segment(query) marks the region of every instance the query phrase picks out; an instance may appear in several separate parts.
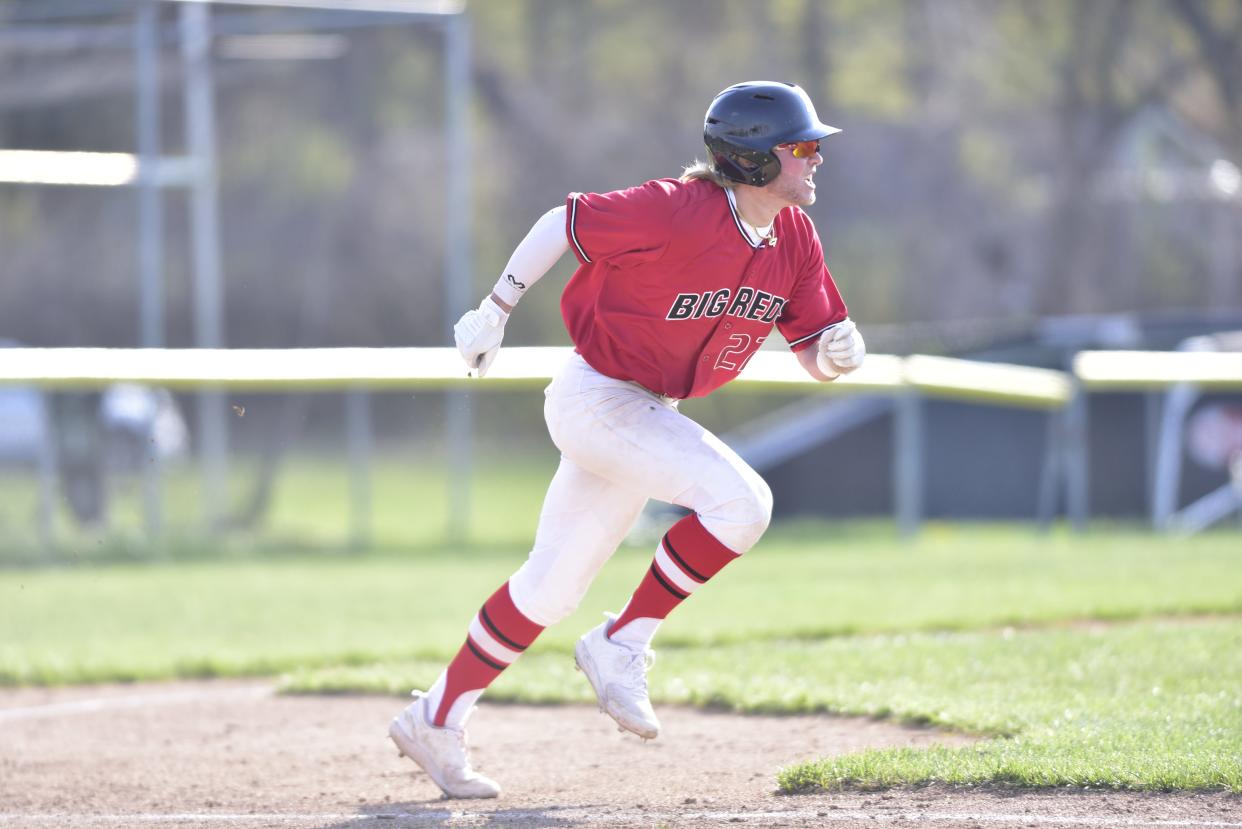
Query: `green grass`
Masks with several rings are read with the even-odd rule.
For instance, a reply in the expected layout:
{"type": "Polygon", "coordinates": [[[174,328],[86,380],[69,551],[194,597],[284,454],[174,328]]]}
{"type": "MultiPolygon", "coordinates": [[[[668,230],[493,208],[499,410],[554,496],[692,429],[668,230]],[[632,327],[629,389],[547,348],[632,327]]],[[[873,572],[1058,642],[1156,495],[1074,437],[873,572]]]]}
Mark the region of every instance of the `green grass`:
{"type": "Polygon", "coordinates": [[[777,780],[784,791],[929,783],[1096,787],[1118,789],[1242,789],[1242,621],[1223,620],[1199,623],[1133,623],[1106,630],[1029,632],[999,636],[978,634],[868,638],[829,643],[806,654],[812,677],[788,681],[778,688],[725,687],[721,697],[793,702],[797,706],[817,701],[834,710],[892,716],[996,736],[969,747],[877,750],[804,763],[782,771],[777,780]]]}
{"type": "MultiPolygon", "coordinates": [[[[804,763],[781,771],[777,779],[784,792],[929,783],[1079,786],[1131,789],[1226,789],[1242,793],[1242,644],[1242,620],[1217,620],[1127,623],[1089,631],[1070,629],[845,637],[818,642],[767,641],[714,648],[664,649],[650,679],[654,701],[718,707],[750,713],[836,712],[938,726],[981,736],[981,741],[969,746],[880,750],[804,763]]],[[[430,684],[442,666],[426,659],[351,668],[300,671],[284,678],[285,690],[293,692],[371,691],[397,694],[430,684]]],[[[592,700],[589,686],[574,672],[568,655],[544,650],[526,657],[491,688],[488,699],[529,703],[592,700]]]]}
{"type": "MultiPolygon", "coordinates": [[[[305,666],[351,665],[402,657],[449,658],[460,644],[465,626],[479,605],[525,558],[523,547],[490,551],[419,553],[348,558],[301,555],[275,559],[0,570],[0,684],[67,683],[146,678],[267,674],[305,666]]],[[[702,597],[686,603],[661,630],[661,645],[711,645],[889,631],[958,630],[1083,618],[1125,619],[1153,615],[1242,612],[1242,571],[1229,536],[1203,536],[1170,549],[1163,539],[1137,535],[1039,538],[1025,531],[992,527],[962,531],[939,528],[914,545],[904,545],[881,533],[863,532],[854,537],[834,526],[807,524],[771,532],[761,545],[719,575],[702,597]]],[[[537,646],[567,652],[580,631],[595,624],[602,610],[619,608],[649,565],[650,551],[646,547],[625,549],[606,566],[575,618],[548,630],[537,646]]]]}
{"type": "MultiPolygon", "coordinates": [[[[198,471],[185,463],[169,465],[161,478],[163,538],[151,545],[145,535],[142,483],[134,477],[117,477],[110,481],[108,523],[103,527],[80,527],[62,499],[54,517],[54,545],[46,549],[37,535],[38,484],[33,474],[0,476],[0,566],[100,563],[129,561],[208,560],[286,557],[293,553],[345,554],[426,551],[443,552],[449,541],[449,516],[452,483],[441,451],[434,447],[378,446],[367,480],[370,505],[366,541],[360,549],[351,535],[351,484],[344,459],[331,455],[297,454],[282,462],[268,509],[256,526],[207,534],[198,471]]],[[[545,489],[557,466],[554,451],[507,452],[503,464],[485,463],[489,449],[479,447],[467,492],[469,514],[465,538],[452,540],[455,547],[471,549],[523,545],[533,536],[545,489]]],[[[258,474],[258,460],[234,457],[230,467],[228,515],[235,516],[250,499],[258,474]]]]}
{"type": "Polygon", "coordinates": [[[179,563],[0,572],[0,684],[54,684],[98,681],[271,674],[303,665],[354,663],[417,652],[419,640],[436,638],[435,652],[442,653],[463,631],[462,601],[435,586],[452,582],[467,596],[484,595],[511,570],[511,561],[474,556],[470,565],[447,558],[405,563],[379,559],[351,561],[298,558],[272,562],[179,563]]]}
{"type": "MultiPolygon", "coordinates": [[[[1242,790],[1242,578],[1236,533],[1215,533],[1177,542],[1121,528],[1040,536],[1025,527],[931,525],[915,543],[900,542],[885,525],[802,522],[775,526],[758,548],[727,569],[664,624],[652,688],[657,700],[765,712],[830,711],[933,724],[983,736],[970,747],[881,751],[806,763],[780,774],[787,791],[930,781],[1242,790]]],[[[429,517],[418,535],[391,526],[392,545],[353,555],[313,544],[329,530],[328,518],[311,514],[307,545],[254,551],[228,546],[214,562],[175,553],[156,563],[95,563],[85,555],[63,566],[0,569],[0,684],[50,684],[158,678],[282,674],[290,691],[374,691],[397,694],[430,683],[459,645],[477,605],[525,558],[525,535],[510,525],[486,539],[451,548],[434,542],[429,517]]],[[[624,549],[604,570],[575,617],[549,630],[489,693],[489,698],[537,702],[586,701],[589,693],[567,655],[576,636],[622,604],[649,564],[651,543],[624,549]]],[[[328,498],[301,483],[312,506],[328,498]]],[[[294,526],[298,520],[285,504],[275,514],[294,526]]]]}

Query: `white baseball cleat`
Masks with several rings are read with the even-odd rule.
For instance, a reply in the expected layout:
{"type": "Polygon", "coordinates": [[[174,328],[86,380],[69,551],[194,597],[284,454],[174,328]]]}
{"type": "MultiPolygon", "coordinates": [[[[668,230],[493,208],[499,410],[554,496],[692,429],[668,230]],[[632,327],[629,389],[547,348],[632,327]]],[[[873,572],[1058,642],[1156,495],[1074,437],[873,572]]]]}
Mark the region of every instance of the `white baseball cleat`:
{"type": "Polygon", "coordinates": [[[621,728],[646,739],[653,739],[659,735],[660,725],[649,700],[646,673],[654,663],[655,655],[652,650],[610,640],[606,634],[607,628],[616,617],[612,614],[606,614],[606,621],[581,637],[575,645],[575,661],[578,668],[585,674],[596,693],[601,710],[613,718],[621,728]]]}
{"type": "Polygon", "coordinates": [[[493,798],[499,796],[500,788],[496,782],[472,770],[466,751],[466,735],[464,730],[432,726],[427,719],[424,692],[414,691],[416,701],[408,706],[391,721],[389,735],[401,754],[415,761],[450,798],[493,798]]]}

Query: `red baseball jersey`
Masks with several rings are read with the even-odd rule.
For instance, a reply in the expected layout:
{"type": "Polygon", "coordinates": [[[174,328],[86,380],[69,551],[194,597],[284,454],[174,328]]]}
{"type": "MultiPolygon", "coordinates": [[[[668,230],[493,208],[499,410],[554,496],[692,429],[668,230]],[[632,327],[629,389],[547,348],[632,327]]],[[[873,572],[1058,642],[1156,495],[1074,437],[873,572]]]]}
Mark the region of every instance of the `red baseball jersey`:
{"type": "Polygon", "coordinates": [[[637,382],[651,391],[677,398],[701,397],[735,378],[776,325],[795,352],[812,345],[826,328],[847,317],[847,309],[827,268],[818,235],[809,217],[798,207],[785,208],[777,215],[769,241],[753,243],[725,190],[709,181],[662,179],[624,190],[601,194],[571,193],[567,199],[566,233],[580,264],[562,294],[561,311],[576,349],[593,368],[609,377],[637,382]]]}

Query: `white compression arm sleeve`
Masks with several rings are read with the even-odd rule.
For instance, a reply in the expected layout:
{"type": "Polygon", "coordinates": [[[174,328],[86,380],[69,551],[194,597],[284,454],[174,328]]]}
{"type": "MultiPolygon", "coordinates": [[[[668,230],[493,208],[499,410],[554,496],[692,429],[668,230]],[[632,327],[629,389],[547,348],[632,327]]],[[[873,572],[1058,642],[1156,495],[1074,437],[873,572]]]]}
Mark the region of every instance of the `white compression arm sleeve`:
{"type": "Polygon", "coordinates": [[[493,289],[496,296],[511,306],[516,304],[533,284],[546,274],[567,250],[569,246],[565,230],[565,206],[561,205],[545,213],[534,225],[512,254],[503,273],[493,289]]]}

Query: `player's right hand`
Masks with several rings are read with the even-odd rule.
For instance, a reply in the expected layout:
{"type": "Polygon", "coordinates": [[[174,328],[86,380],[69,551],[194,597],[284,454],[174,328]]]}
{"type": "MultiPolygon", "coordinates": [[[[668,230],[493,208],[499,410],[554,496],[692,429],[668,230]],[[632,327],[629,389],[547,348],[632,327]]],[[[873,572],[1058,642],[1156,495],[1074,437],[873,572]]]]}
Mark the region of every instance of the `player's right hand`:
{"type": "Polygon", "coordinates": [[[488,296],[482,302],[479,307],[464,314],[454,326],[454,337],[456,346],[469,369],[478,371],[480,377],[484,376],[498,352],[503,338],[504,327],[509,315],[488,296]]]}

